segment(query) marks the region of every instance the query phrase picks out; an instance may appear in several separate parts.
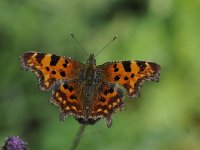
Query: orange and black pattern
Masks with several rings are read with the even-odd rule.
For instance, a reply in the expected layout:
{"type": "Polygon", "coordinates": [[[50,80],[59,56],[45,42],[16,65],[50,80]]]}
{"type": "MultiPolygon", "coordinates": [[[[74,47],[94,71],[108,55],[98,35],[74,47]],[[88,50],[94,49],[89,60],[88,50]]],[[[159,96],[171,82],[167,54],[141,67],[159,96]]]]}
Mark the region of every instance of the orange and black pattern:
{"type": "Polygon", "coordinates": [[[109,62],[99,66],[96,66],[96,61],[94,55],[90,55],[85,65],[71,58],[59,56],[52,54],[47,53],[31,52],[25,52],[20,58],[21,66],[23,70],[35,72],[39,80],[39,85],[42,90],[48,90],[52,89],[52,96],[50,100],[51,103],[59,108],[60,112],[60,116],[61,120],[70,115],[74,117],[79,123],[87,125],[95,123],[102,118],[105,118],[107,121],[107,126],[111,128],[112,122],[112,114],[119,111],[123,110],[125,106],[124,101],[124,96],[123,91],[116,85],[119,84],[125,87],[129,96],[134,97],[139,96],[140,87],[144,81],[159,81],[160,71],[160,65],[152,62],[140,61],[133,61],[109,62]]]}
{"type": "Polygon", "coordinates": [[[141,86],[144,81],[159,81],[160,71],[160,65],[157,64],[152,62],[139,61],[135,60],[137,61],[128,61],[116,62],[112,62],[106,63],[100,66],[98,66],[98,68],[102,74],[102,81],[106,82],[105,81],[113,83],[117,83],[125,87],[129,96],[134,97],[136,97],[140,95],[139,91],[141,86]]]}
{"type": "Polygon", "coordinates": [[[77,61],[71,58],[67,58],[59,56],[52,54],[47,53],[31,52],[27,52],[23,54],[20,59],[22,68],[23,69],[27,71],[27,70],[35,72],[39,79],[40,83],[40,88],[43,90],[49,90],[51,87],[55,82],[56,81],[62,79],[66,80],[70,79],[77,78],[78,74],[79,73],[81,68],[83,65],[81,64],[77,61]]]}
{"type": "Polygon", "coordinates": [[[62,81],[57,82],[53,88],[52,92],[52,96],[50,100],[51,103],[55,105],[60,109],[61,113],[61,120],[64,120],[66,116],[71,115],[79,117],[83,117],[83,107],[81,101],[82,103],[82,97],[81,86],[76,80],[70,81],[66,80],[62,82],[62,81]]]}
{"type": "Polygon", "coordinates": [[[108,119],[107,120],[107,126],[110,127],[111,127],[112,123],[112,117],[111,115],[116,112],[119,111],[123,110],[125,106],[124,103],[124,95],[122,90],[117,87],[117,85],[109,83],[103,83],[95,92],[93,99],[93,104],[91,107],[90,118],[95,118],[96,116],[104,118],[108,119]]]}

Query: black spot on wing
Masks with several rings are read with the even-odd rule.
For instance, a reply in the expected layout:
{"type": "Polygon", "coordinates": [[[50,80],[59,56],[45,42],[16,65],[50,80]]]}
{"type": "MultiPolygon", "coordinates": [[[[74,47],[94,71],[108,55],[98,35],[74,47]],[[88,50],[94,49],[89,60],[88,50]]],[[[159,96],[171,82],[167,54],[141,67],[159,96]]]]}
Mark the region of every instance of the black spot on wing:
{"type": "Polygon", "coordinates": [[[104,95],[107,95],[108,94],[108,90],[107,89],[104,91],[104,95]]]}
{"type": "Polygon", "coordinates": [[[116,68],[117,66],[117,64],[114,64],[113,67],[116,68]]]}
{"type": "Polygon", "coordinates": [[[112,94],[114,91],[114,90],[115,89],[111,88],[107,91],[112,94]]]}
{"type": "Polygon", "coordinates": [[[126,72],[131,72],[131,62],[129,61],[122,61],[123,66],[126,72]]]}
{"type": "Polygon", "coordinates": [[[44,53],[37,53],[36,58],[36,62],[37,60],[38,64],[41,64],[42,59],[46,56],[45,55],[44,53]]]}
{"type": "Polygon", "coordinates": [[[63,64],[63,67],[66,68],[68,66],[65,64],[63,64]]]}
{"type": "Polygon", "coordinates": [[[68,89],[69,87],[67,83],[66,83],[63,85],[64,89],[68,89]]]}
{"type": "Polygon", "coordinates": [[[73,87],[69,87],[68,90],[71,92],[74,90],[73,87]]]}
{"type": "Polygon", "coordinates": [[[125,75],[124,80],[128,80],[130,78],[126,76],[125,75]]]}
{"type": "Polygon", "coordinates": [[[53,55],[51,56],[51,60],[50,64],[51,66],[55,66],[58,62],[60,58],[60,56],[53,55]]]}
{"type": "Polygon", "coordinates": [[[52,70],[54,71],[50,72],[54,75],[56,74],[56,71],[52,70]]]}
{"type": "Polygon", "coordinates": [[[45,70],[50,71],[50,68],[48,67],[45,68],[47,69],[45,70]]]}
{"type": "Polygon", "coordinates": [[[77,98],[74,94],[70,96],[70,100],[71,99],[74,100],[72,99],[77,99],[77,98]]]}
{"type": "Polygon", "coordinates": [[[112,94],[114,91],[114,89],[112,88],[108,88],[110,89],[106,89],[104,92],[104,95],[108,95],[106,94],[110,93],[112,94]]]}
{"type": "Polygon", "coordinates": [[[68,60],[65,60],[65,63],[63,65],[64,68],[67,68],[67,64],[69,63],[68,60]]]}
{"type": "Polygon", "coordinates": [[[65,64],[67,65],[69,63],[68,60],[65,59],[65,64]]]}
{"type": "Polygon", "coordinates": [[[132,78],[135,76],[132,72],[131,77],[132,78]]]}
{"type": "Polygon", "coordinates": [[[100,102],[105,102],[106,100],[106,99],[102,97],[98,100],[100,100],[100,102]]]}
{"type": "Polygon", "coordinates": [[[61,71],[60,74],[62,77],[65,77],[66,75],[67,74],[63,71],[61,71]]]}
{"type": "Polygon", "coordinates": [[[119,76],[115,76],[114,81],[116,81],[120,80],[120,77],[119,76]]]}
{"type": "Polygon", "coordinates": [[[115,68],[114,71],[115,72],[119,71],[119,69],[117,68],[115,68]]]}

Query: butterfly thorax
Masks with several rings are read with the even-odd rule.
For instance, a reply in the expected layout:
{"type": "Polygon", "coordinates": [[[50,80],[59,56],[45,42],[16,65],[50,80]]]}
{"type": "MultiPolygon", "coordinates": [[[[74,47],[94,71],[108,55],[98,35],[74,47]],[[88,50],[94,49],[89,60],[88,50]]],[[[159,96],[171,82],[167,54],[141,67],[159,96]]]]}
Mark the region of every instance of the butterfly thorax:
{"type": "Polygon", "coordinates": [[[96,66],[96,60],[94,56],[94,54],[90,54],[90,55],[87,61],[87,65],[90,64],[88,65],[92,65],[96,66]]]}
{"type": "Polygon", "coordinates": [[[93,54],[91,54],[87,61],[85,68],[84,75],[85,83],[89,85],[93,85],[95,81],[96,71],[96,61],[93,54]]]}

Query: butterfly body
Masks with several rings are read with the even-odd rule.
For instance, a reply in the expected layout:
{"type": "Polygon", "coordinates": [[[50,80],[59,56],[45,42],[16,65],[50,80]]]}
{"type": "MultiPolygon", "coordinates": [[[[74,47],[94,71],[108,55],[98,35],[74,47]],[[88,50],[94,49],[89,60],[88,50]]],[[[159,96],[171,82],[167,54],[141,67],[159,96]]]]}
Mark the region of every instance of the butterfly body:
{"type": "Polygon", "coordinates": [[[92,105],[92,99],[94,96],[95,87],[97,87],[99,83],[98,78],[96,72],[96,61],[93,54],[91,54],[88,59],[86,64],[81,70],[78,75],[78,83],[80,84],[82,91],[83,94],[81,94],[82,96],[81,100],[82,98],[84,101],[82,103],[83,117],[75,117],[80,123],[85,124],[93,124],[100,119],[95,119],[89,118],[91,105],[92,105]]]}
{"type": "Polygon", "coordinates": [[[124,95],[122,90],[118,86],[118,84],[122,85],[126,89],[127,93],[130,97],[134,97],[139,96],[139,91],[141,86],[144,81],[158,81],[160,73],[160,66],[157,64],[152,62],[140,61],[132,60],[134,61],[120,61],[104,63],[103,65],[96,66],[96,61],[94,56],[92,53],[89,57],[86,64],[83,64],[71,58],[67,57],[58,56],[53,54],[34,52],[27,52],[22,55],[20,59],[22,68],[25,70],[27,70],[35,72],[39,79],[40,83],[40,88],[43,90],[52,90],[52,95],[50,102],[55,105],[60,109],[61,115],[61,120],[70,115],[74,116],[77,121],[82,124],[93,124],[102,118],[105,118],[107,121],[107,125],[109,128],[112,124],[112,114],[116,112],[124,109],[124,95]]]}

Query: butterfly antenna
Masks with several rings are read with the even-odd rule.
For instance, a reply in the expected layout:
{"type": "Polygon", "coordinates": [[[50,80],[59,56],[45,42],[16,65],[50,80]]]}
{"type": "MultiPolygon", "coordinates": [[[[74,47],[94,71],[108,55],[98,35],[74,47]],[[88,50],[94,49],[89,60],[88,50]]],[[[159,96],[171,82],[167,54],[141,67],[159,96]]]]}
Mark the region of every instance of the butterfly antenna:
{"type": "Polygon", "coordinates": [[[70,33],[71,36],[75,41],[81,48],[89,57],[89,54],[87,52],[76,38],[73,34],[74,33],[70,33]]]}
{"type": "Polygon", "coordinates": [[[112,40],[101,49],[95,56],[95,57],[101,53],[104,49],[110,45],[113,41],[117,39],[117,35],[115,35],[112,40]]]}

